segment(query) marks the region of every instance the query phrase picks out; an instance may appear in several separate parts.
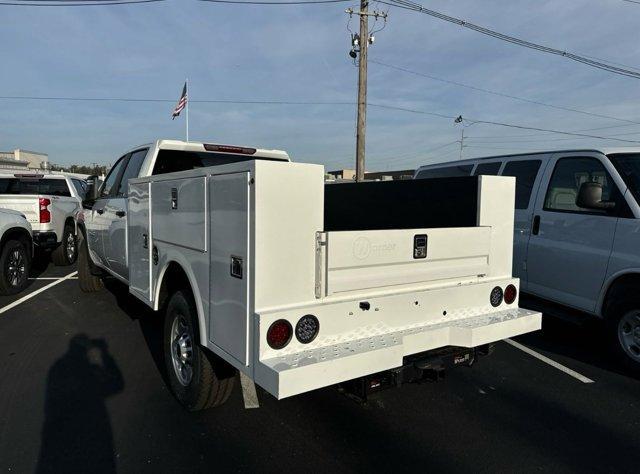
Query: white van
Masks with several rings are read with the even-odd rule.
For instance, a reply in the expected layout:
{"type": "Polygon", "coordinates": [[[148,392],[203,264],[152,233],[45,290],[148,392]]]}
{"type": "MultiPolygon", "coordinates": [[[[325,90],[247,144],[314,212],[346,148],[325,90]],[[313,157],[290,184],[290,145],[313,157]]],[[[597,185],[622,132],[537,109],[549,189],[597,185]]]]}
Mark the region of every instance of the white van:
{"type": "Polygon", "coordinates": [[[477,175],[499,175],[516,177],[516,197],[513,275],[520,278],[522,292],[532,296],[556,314],[573,310],[603,318],[611,330],[611,341],[620,356],[634,368],[640,367],[640,148],[568,150],[488,157],[423,166],[417,170],[414,179],[477,175]]]}

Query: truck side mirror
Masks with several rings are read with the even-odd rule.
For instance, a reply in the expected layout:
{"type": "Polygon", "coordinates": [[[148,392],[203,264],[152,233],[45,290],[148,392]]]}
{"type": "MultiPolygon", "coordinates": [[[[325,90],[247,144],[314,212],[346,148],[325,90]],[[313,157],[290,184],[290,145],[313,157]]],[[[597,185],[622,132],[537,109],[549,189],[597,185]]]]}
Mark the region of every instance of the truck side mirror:
{"type": "Polygon", "coordinates": [[[92,206],[99,196],[99,192],[100,184],[98,176],[93,175],[86,178],[87,186],[87,190],[84,197],[83,201],[83,205],[92,206]]]}
{"type": "Polygon", "coordinates": [[[612,210],[615,206],[615,202],[609,201],[602,201],[603,185],[597,182],[584,182],[580,186],[576,200],[576,205],[582,208],[596,210],[612,210]]]}

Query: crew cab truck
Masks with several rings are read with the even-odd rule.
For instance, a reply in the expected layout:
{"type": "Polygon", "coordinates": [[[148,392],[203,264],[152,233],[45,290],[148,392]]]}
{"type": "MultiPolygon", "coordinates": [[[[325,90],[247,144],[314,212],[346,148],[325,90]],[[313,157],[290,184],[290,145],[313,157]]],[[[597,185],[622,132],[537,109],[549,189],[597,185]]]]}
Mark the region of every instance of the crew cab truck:
{"type": "Polygon", "coordinates": [[[189,142],[160,141],[131,151],[115,165],[99,192],[90,189],[81,228],[87,237],[80,253],[79,283],[84,290],[98,289],[100,271],[127,283],[130,293],[165,316],[163,348],[171,387],[178,400],[192,410],[218,405],[228,398],[237,369],[278,399],[353,380],[366,391],[425,377],[447,365],[469,365],[494,342],[541,328],[541,314],[518,308],[518,280],[511,277],[514,190],[514,178],[488,177],[427,181],[381,182],[324,185],[324,166],[291,162],[285,152],[189,142]]]}
{"type": "Polygon", "coordinates": [[[33,247],[31,234],[32,230],[30,225],[23,214],[14,210],[0,208],[0,295],[6,295],[18,293],[26,287],[31,265],[33,247]]]}
{"type": "Polygon", "coordinates": [[[32,226],[33,242],[37,250],[51,252],[51,257],[55,265],[64,266],[73,264],[77,257],[77,234],[76,221],[77,213],[82,209],[81,204],[87,184],[84,180],[56,173],[46,174],[31,172],[33,173],[0,174],[0,207],[16,210],[24,215],[32,226]]]}

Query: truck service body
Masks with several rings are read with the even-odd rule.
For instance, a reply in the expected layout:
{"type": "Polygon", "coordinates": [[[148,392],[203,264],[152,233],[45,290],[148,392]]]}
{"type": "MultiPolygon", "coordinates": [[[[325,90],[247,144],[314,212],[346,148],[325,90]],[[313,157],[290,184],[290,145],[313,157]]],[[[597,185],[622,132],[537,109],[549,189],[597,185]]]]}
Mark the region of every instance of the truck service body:
{"type": "Polygon", "coordinates": [[[91,268],[103,270],[128,284],[131,293],[157,311],[178,285],[168,280],[181,274],[181,284],[193,295],[198,341],[181,340],[180,324],[166,325],[165,342],[174,361],[175,377],[188,383],[191,344],[200,344],[279,399],[323,387],[408,366],[410,358],[451,347],[474,348],[541,328],[541,314],[518,308],[518,280],[511,277],[515,179],[491,176],[444,180],[426,187],[424,181],[325,185],[323,166],[290,162],[285,152],[160,140],[152,145],[137,148],[128,154],[146,151],[118,206],[118,217],[106,223],[100,197],[83,212],[91,268]],[[181,169],[155,162],[166,150],[201,153],[210,151],[222,164],[174,172],[158,174],[158,169],[181,169]],[[108,252],[122,256],[120,265],[112,265],[108,252]]]}

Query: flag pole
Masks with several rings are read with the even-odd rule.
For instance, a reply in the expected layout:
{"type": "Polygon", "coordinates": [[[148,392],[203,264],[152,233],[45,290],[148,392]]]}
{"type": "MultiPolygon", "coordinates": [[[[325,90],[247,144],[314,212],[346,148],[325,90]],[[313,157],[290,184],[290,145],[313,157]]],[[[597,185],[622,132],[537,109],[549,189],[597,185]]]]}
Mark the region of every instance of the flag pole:
{"type": "Polygon", "coordinates": [[[185,81],[186,89],[187,89],[186,106],[185,104],[186,110],[186,140],[188,143],[189,139],[189,100],[188,81],[188,77],[185,81]]]}

